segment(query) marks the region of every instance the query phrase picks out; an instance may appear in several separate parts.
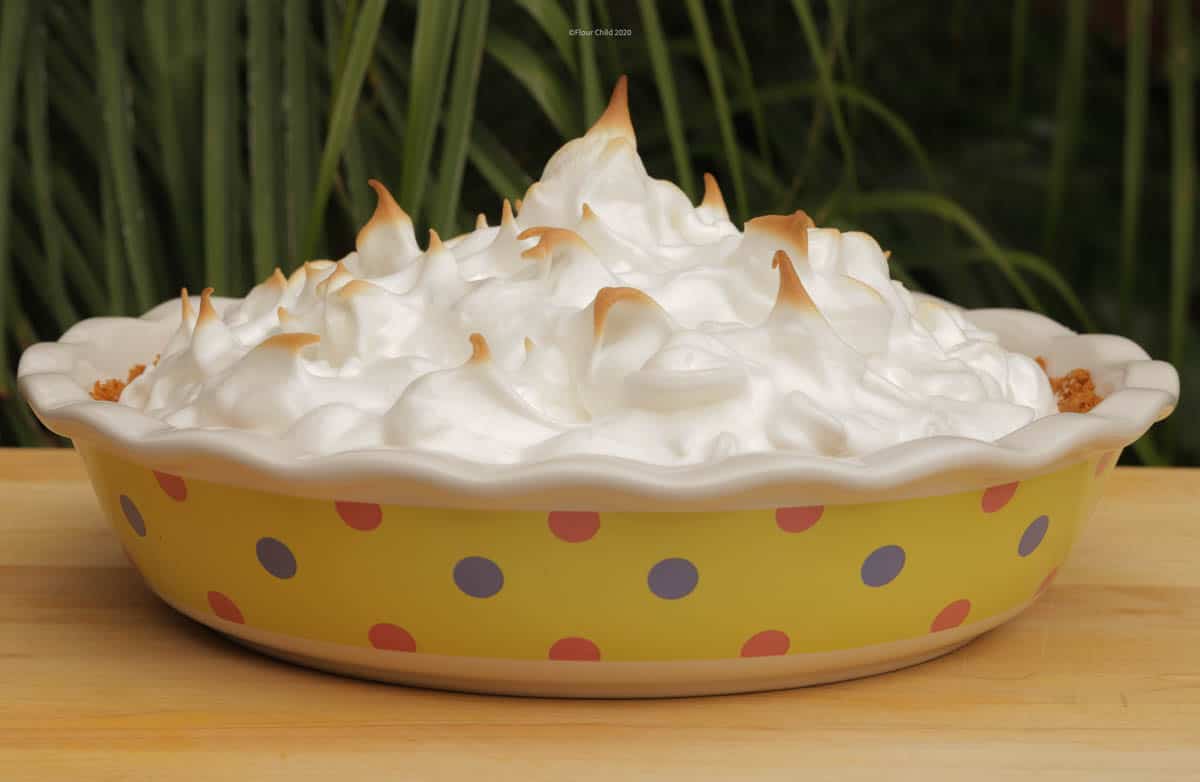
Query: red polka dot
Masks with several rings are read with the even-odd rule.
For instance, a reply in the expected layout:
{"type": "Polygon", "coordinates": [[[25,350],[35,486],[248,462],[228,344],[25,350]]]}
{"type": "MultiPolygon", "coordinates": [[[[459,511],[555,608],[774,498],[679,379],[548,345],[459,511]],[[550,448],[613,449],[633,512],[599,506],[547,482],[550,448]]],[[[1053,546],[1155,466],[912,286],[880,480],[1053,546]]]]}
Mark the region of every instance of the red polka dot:
{"type": "Polygon", "coordinates": [[[335,505],[337,512],[347,526],[357,530],[364,531],[373,530],[380,526],[382,519],[382,509],[380,505],[372,503],[367,503],[343,501],[337,501],[335,505]]]}
{"type": "Polygon", "coordinates": [[[971,602],[966,599],[959,599],[948,604],[940,611],[931,623],[930,632],[937,632],[957,627],[965,621],[971,609],[971,602]]]}
{"type": "Polygon", "coordinates": [[[1008,504],[1017,491],[1019,481],[990,487],[983,494],[981,500],[981,507],[984,513],[991,513],[999,510],[1008,504]]]}
{"type": "Polygon", "coordinates": [[[585,638],[577,637],[567,637],[558,640],[549,649],[548,657],[552,660],[577,661],[599,661],[601,657],[600,649],[595,643],[585,638]]]}
{"type": "Polygon", "coordinates": [[[816,505],[812,506],[790,507],[778,508],[775,515],[777,527],[785,532],[794,533],[802,532],[810,528],[820,520],[824,511],[824,505],[816,505]]]}
{"type": "Polygon", "coordinates": [[[234,601],[224,594],[216,591],[209,591],[207,594],[207,599],[211,609],[217,616],[228,621],[244,625],[245,621],[243,615],[234,601]]]}
{"type": "Polygon", "coordinates": [[[1095,475],[1099,475],[1115,465],[1119,455],[1117,451],[1110,451],[1101,455],[1095,467],[1095,475]]]}
{"type": "Polygon", "coordinates": [[[415,652],[416,644],[411,634],[404,629],[394,624],[388,623],[377,623],[368,630],[368,640],[375,649],[403,652],[415,652]]]}
{"type": "Polygon", "coordinates": [[[176,501],[184,501],[187,497],[187,486],[185,482],[181,477],[171,474],[157,471],[153,471],[154,476],[161,489],[171,498],[176,501]]]}
{"type": "Polygon", "coordinates": [[[1035,596],[1041,595],[1051,584],[1056,577],[1058,568],[1054,567],[1049,572],[1043,580],[1035,592],[1035,596]]]}
{"type": "Polygon", "coordinates": [[[755,657],[785,655],[790,647],[790,640],[787,634],[777,630],[766,630],[751,636],[743,645],[740,653],[742,657],[755,657]]]}
{"type": "Polygon", "coordinates": [[[548,514],[548,525],[553,534],[560,539],[566,542],[574,543],[586,541],[595,536],[600,526],[600,513],[584,511],[553,511],[548,514]]]}

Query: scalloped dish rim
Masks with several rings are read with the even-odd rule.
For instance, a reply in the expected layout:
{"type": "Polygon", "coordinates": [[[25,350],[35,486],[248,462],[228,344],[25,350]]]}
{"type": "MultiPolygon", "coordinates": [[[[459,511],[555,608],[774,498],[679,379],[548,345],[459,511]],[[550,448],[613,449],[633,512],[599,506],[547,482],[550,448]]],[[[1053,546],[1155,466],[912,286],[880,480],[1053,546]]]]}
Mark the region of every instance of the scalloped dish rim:
{"type": "MultiPolygon", "coordinates": [[[[739,455],[711,464],[664,466],[605,456],[583,455],[525,464],[492,465],[431,452],[383,448],[315,456],[295,454],[284,441],[261,433],[232,429],[176,429],[138,410],[91,398],[79,378],[89,368],[120,375],[132,364],[145,362],[170,331],[179,300],[172,298],[138,318],[91,317],[76,324],[57,341],[34,344],[23,353],[18,370],[19,389],[39,419],[54,432],[74,440],[83,439],[145,466],[203,480],[298,496],[426,506],[475,508],[705,511],[767,507],[794,502],[798,493],[811,503],[838,504],[874,502],[963,491],[1040,475],[1093,454],[1126,447],[1174,410],[1179,396],[1178,374],[1171,364],[1151,359],[1136,342],[1111,334],[1078,334],[1045,316],[1019,309],[961,310],[975,324],[997,333],[1005,347],[1031,355],[1044,355],[1055,372],[1081,367],[1091,371],[1104,400],[1088,413],[1058,413],[1040,418],[992,443],[954,436],[925,437],[851,459],[775,452],[739,455]]],[[[213,299],[220,313],[239,300],[213,299]]]]}

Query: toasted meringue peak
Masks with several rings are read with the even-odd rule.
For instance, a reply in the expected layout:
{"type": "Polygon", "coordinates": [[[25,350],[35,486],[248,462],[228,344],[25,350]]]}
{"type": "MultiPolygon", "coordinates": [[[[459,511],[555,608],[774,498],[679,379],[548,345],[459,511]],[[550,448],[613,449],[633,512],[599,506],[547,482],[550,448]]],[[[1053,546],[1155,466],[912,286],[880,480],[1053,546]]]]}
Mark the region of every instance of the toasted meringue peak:
{"type": "Polygon", "coordinates": [[[485,213],[481,212],[477,214],[475,225],[475,229],[480,230],[488,227],[488,223],[487,218],[485,213]]]}
{"type": "Polygon", "coordinates": [[[361,247],[367,236],[379,226],[397,223],[406,223],[411,225],[411,218],[397,203],[384,185],[376,179],[369,179],[368,184],[375,192],[377,196],[377,203],[375,211],[370,219],[360,230],[356,238],[356,245],[361,247]]]}
{"type": "Polygon", "coordinates": [[[302,332],[286,332],[276,334],[268,338],[259,344],[256,349],[261,350],[280,350],[295,354],[299,354],[305,347],[321,342],[321,337],[317,334],[302,332]]]}
{"type": "Polygon", "coordinates": [[[883,256],[886,261],[890,261],[890,256],[891,258],[892,253],[890,250],[886,250],[884,251],[883,252],[883,256]]]}
{"type": "Polygon", "coordinates": [[[816,312],[817,308],[808,292],[804,287],[797,274],[790,258],[785,251],[780,250],[775,253],[772,262],[772,268],[778,269],[780,279],[776,307],[789,306],[816,312]]]}
{"type": "Polygon", "coordinates": [[[520,240],[539,238],[538,244],[531,248],[521,253],[521,257],[529,259],[544,259],[550,257],[558,250],[571,246],[593,252],[585,240],[572,230],[547,226],[530,227],[516,237],[520,240]]]}
{"type": "Polygon", "coordinates": [[[206,287],[202,292],[197,325],[218,321],[220,320],[219,316],[211,303],[211,299],[214,289],[210,287],[206,287]]]}
{"type": "Polygon", "coordinates": [[[588,135],[603,133],[624,137],[632,144],[636,146],[636,139],[628,105],[627,77],[623,74],[618,79],[611,94],[609,103],[604,111],[588,131],[588,135]]]}
{"type": "Polygon", "coordinates": [[[636,288],[624,286],[620,287],[606,287],[599,290],[593,301],[593,333],[596,338],[603,334],[604,326],[613,307],[620,303],[625,302],[640,306],[659,308],[658,303],[642,290],[636,288]]]}
{"type": "Polygon", "coordinates": [[[196,317],[192,306],[187,288],[183,287],[180,292],[181,308],[181,316],[183,321],[192,321],[196,317]]]}
{"type": "Polygon", "coordinates": [[[1050,382],[1032,360],[1008,350],[955,307],[928,306],[891,277],[883,249],[867,234],[815,228],[805,212],[759,217],[735,227],[715,179],[708,173],[699,205],[672,183],[651,177],[637,152],[623,77],[603,114],[586,134],[561,146],[520,200],[504,200],[497,229],[481,215],[474,230],[443,241],[435,230],[422,251],[411,220],[378,181],[376,210],[343,261],[311,260],[285,280],[277,271],[239,302],[223,300],[216,307],[208,289],[197,304],[181,290],[181,321],[161,347],[162,363],[129,384],[116,401],[176,427],[252,430],[281,440],[289,450],[315,456],[363,448],[398,448],[492,464],[526,464],[564,457],[605,456],[674,467],[779,452],[854,458],[916,438],[945,434],[992,442],[1057,409],[1050,382]]]}
{"type": "Polygon", "coordinates": [[[701,206],[718,212],[727,217],[728,213],[726,204],[715,177],[711,173],[705,172],[703,176],[705,185],[705,191],[701,202],[701,206]]]}
{"type": "Polygon", "coordinates": [[[798,210],[790,215],[767,215],[754,218],[747,222],[746,227],[748,233],[753,230],[761,230],[777,238],[791,243],[794,249],[803,255],[807,255],[808,249],[808,230],[815,227],[814,221],[802,210],[798,210]]]}
{"type": "Polygon", "coordinates": [[[490,348],[486,340],[481,333],[476,332],[469,335],[469,340],[472,347],[472,353],[467,363],[477,364],[490,361],[492,357],[490,348]]]}

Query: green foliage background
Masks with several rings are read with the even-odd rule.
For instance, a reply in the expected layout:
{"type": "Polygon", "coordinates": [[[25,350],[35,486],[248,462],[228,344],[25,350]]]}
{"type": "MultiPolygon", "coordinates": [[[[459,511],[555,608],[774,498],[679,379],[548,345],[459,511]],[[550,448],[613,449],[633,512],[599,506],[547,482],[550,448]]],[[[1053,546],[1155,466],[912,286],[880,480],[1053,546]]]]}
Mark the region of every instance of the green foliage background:
{"type": "Polygon", "coordinates": [[[497,219],[501,197],[520,197],[551,152],[597,117],[618,74],[630,74],[632,115],[647,168],[699,197],[701,171],[716,173],[734,218],[805,208],[822,224],[868,230],[893,252],[893,269],[905,283],[969,306],[1018,306],[1041,310],[1075,328],[1126,334],[1180,369],[1185,397],[1174,418],[1136,446],[1138,459],[1153,463],[1196,463],[1200,457],[1200,429],[1196,423],[1200,344],[1196,337],[1195,3],[1184,0],[939,0],[682,0],[92,0],[4,0],[0,5],[0,327],[0,443],[52,444],[12,389],[16,355],[33,341],[55,338],[80,317],[138,313],[186,286],[237,295],[277,265],[289,270],[308,257],[341,257],[374,207],[367,177],[382,179],[419,224],[450,235],[470,226],[479,210],[497,219]],[[628,30],[629,35],[572,36],[572,28],[628,30]]]}

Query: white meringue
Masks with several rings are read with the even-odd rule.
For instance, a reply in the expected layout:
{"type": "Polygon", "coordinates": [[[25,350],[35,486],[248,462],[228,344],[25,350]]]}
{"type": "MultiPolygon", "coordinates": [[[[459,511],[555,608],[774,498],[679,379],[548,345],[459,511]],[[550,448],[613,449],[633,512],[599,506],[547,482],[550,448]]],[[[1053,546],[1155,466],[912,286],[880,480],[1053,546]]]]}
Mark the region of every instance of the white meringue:
{"type": "Polygon", "coordinates": [[[318,454],[375,447],[431,450],[483,463],[519,463],[585,453],[670,465],[707,462],[746,452],[793,451],[849,458],[917,438],[952,434],[991,442],[1057,409],[1048,380],[1033,359],[1002,349],[994,335],[973,326],[960,312],[914,296],[890,278],[885,255],[870,235],[815,228],[804,213],[756,218],[737,231],[711,175],[698,208],[674,184],[649,177],[637,152],[622,78],[597,125],[557,151],[523,199],[516,217],[506,200],[500,222],[443,242],[434,231],[422,252],[408,217],[377,181],[378,211],[357,236],[356,250],[338,262],[312,261],[286,279],[277,272],[219,317],[204,293],[198,315],[184,294],[179,328],[155,364],[127,387],[119,400],[177,427],[240,428],[288,439],[300,452],[318,454]]]}

